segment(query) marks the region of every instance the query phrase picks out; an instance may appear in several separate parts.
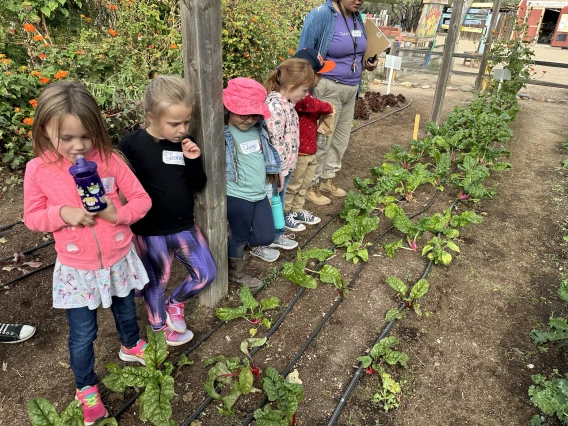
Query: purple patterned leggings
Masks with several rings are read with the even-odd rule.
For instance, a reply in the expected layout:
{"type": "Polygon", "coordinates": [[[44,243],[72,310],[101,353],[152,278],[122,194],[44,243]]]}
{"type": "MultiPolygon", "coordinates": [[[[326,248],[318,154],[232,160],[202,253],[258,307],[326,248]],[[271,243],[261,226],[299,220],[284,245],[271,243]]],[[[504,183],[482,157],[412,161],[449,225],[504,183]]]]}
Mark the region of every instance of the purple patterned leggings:
{"type": "Polygon", "coordinates": [[[170,275],[171,267],[174,257],[180,261],[188,270],[189,274],[184,280],[173,292],[169,300],[173,303],[183,303],[197,294],[215,279],[217,271],[212,255],[202,234],[196,225],[191,229],[170,235],[148,236],[135,235],[133,240],[138,254],[143,263],[149,278],[149,282],[141,292],[145,300],[149,321],[153,328],[157,330],[163,327],[166,321],[166,290],[170,275]]]}

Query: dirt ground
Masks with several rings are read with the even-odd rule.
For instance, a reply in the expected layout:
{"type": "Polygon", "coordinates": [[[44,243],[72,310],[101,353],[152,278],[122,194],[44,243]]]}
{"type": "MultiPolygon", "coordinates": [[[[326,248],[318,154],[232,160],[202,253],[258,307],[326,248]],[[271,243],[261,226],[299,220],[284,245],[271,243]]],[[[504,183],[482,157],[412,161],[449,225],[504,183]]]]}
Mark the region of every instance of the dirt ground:
{"type": "MultiPolygon", "coordinates": [[[[379,389],[377,377],[362,377],[336,424],[341,425],[500,425],[515,426],[525,424],[538,411],[530,404],[527,393],[531,374],[548,374],[555,368],[565,371],[565,352],[554,349],[542,354],[530,343],[529,330],[545,323],[552,312],[566,315],[566,308],[556,294],[562,268],[566,269],[561,231],[566,215],[562,197],[566,182],[557,169],[565,155],[559,147],[568,134],[567,105],[522,100],[522,109],[514,126],[515,137],[510,143],[512,170],[492,176],[490,184],[499,190],[495,199],[459,205],[459,211],[473,210],[484,215],[484,223],[463,228],[457,243],[462,251],[448,267],[435,266],[428,278],[431,288],[422,304],[425,316],[407,315],[389,334],[400,339],[399,349],[410,355],[409,369],[393,369],[393,375],[404,384],[399,408],[386,413],[369,399],[379,389]]],[[[426,264],[419,253],[405,251],[387,259],[379,243],[353,285],[353,289],[296,363],[307,396],[298,409],[297,425],[325,426],[357,367],[356,358],[365,352],[383,329],[385,312],[399,302],[384,279],[393,274],[411,284],[420,277],[426,264]]],[[[36,337],[17,345],[0,345],[0,425],[27,425],[26,401],[43,395],[61,410],[74,398],[73,375],[68,365],[67,330],[64,313],[51,307],[51,273],[49,269],[9,285],[4,285],[22,271],[0,271],[0,322],[26,322],[38,326],[36,337]]],[[[354,176],[367,177],[371,166],[380,165],[392,142],[406,147],[411,137],[415,114],[421,113],[421,137],[431,110],[433,90],[395,87],[412,102],[409,108],[354,133],[336,184],[349,190],[354,176]]],[[[255,357],[256,364],[284,370],[338,296],[328,285],[304,293],[266,346],[255,357]]],[[[239,355],[239,342],[249,336],[250,325],[241,320],[227,323],[189,355],[196,365],[184,368],[176,378],[173,417],[179,425],[198,407],[206,395],[203,386],[207,373],[201,361],[214,354],[239,355]]],[[[104,377],[106,362],[118,362],[118,341],[110,311],[100,309],[96,372],[104,377]]],[[[240,425],[261,400],[257,395],[242,397],[235,406],[235,418],[219,417],[215,403],[210,405],[192,426],[240,425]]],[[[0,259],[43,242],[48,236],[26,230],[22,224],[0,234],[0,259]]],[[[0,227],[18,220],[22,214],[22,187],[18,184],[7,187],[0,202],[0,227]]],[[[194,300],[186,305],[186,320],[198,340],[217,323],[213,310],[199,307],[194,300]]],[[[284,307],[292,301],[299,288],[279,277],[260,293],[260,297],[279,296],[284,307]]],[[[249,258],[249,271],[268,278],[290,254],[286,253],[275,265],[249,258]]],[[[336,199],[330,206],[305,205],[326,222],[342,209],[342,200],[336,199]]],[[[342,224],[336,218],[310,243],[309,247],[331,247],[330,234],[342,224]]],[[[408,212],[417,212],[429,202],[435,192],[423,187],[412,202],[402,206],[408,212]]],[[[457,91],[447,93],[444,114],[456,106],[465,106],[473,95],[457,91]]],[[[132,393],[113,394],[103,388],[103,398],[111,413],[120,408],[132,393]]],[[[443,211],[456,198],[455,190],[449,189],[440,194],[427,214],[443,211]]],[[[34,252],[29,258],[47,265],[56,258],[52,246],[34,252]]],[[[140,425],[135,404],[119,417],[119,425],[140,425]]],[[[344,262],[338,254],[331,262],[339,266],[345,279],[351,279],[357,268],[344,262]]],[[[383,218],[378,229],[367,240],[372,242],[391,225],[383,218]]],[[[192,344],[170,349],[171,360],[187,350],[192,344]]],[[[318,227],[296,234],[302,244],[318,227]]],[[[139,300],[139,325],[146,326],[145,312],[139,300]]],[[[173,272],[173,283],[184,275],[178,264],[173,272]]],[[[221,305],[235,306],[234,291],[221,305]]],[[[401,238],[396,233],[385,236],[383,242],[401,238]]],[[[274,321],[282,311],[282,307],[270,315],[274,321]]],[[[257,338],[266,332],[260,328],[257,338]]]]}

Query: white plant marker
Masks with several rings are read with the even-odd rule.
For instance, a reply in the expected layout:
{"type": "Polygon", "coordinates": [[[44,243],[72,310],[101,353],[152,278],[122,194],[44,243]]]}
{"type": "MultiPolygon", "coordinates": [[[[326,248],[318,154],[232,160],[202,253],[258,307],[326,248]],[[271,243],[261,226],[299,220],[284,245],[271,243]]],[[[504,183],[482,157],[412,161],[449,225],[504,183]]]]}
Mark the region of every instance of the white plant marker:
{"type": "Polygon", "coordinates": [[[390,55],[386,55],[385,64],[385,68],[389,68],[388,81],[387,90],[386,95],[390,94],[391,88],[393,70],[400,70],[401,68],[401,64],[402,58],[398,56],[390,55]]]}

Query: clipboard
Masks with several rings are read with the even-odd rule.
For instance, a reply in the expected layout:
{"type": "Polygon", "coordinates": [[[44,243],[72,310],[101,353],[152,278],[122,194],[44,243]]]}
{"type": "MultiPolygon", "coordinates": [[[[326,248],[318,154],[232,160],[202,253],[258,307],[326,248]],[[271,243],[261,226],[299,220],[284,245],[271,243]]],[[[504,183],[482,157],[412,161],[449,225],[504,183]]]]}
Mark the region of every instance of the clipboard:
{"type": "Polygon", "coordinates": [[[379,55],[385,51],[390,45],[390,41],[383,33],[375,24],[372,20],[368,19],[364,24],[367,38],[367,48],[365,52],[364,57],[366,59],[375,55],[379,55]]]}

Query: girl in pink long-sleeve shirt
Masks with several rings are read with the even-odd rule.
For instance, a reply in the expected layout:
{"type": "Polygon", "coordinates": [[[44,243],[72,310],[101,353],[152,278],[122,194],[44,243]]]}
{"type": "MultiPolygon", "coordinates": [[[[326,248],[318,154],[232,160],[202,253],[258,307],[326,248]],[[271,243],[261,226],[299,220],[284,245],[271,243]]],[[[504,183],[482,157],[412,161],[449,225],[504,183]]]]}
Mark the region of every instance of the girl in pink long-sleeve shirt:
{"type": "Polygon", "coordinates": [[[70,354],[70,364],[75,376],[76,396],[83,408],[85,425],[90,425],[109,414],[100,399],[94,367],[95,360],[93,346],[97,333],[97,307],[101,304],[112,309],[121,344],[119,358],[144,364],[144,351],[146,344],[139,336],[134,299],[135,289],[142,289],[148,281],[146,272],[133,247],[130,225],[143,217],[151,206],[151,200],[124,160],[114,152],[95,99],[81,83],[69,81],[50,85],[39,96],[33,127],[33,149],[36,157],[27,164],[24,182],[24,223],[32,230],[53,233],[57,255],[53,278],[53,307],[65,309],[70,331],[68,342],[70,354]],[[106,209],[93,214],[84,209],[79,193],[69,169],[75,164],[77,155],[83,155],[86,160],[95,162],[105,191],[106,209]],[[119,202],[119,190],[128,201],[124,206],[119,202]]]}

